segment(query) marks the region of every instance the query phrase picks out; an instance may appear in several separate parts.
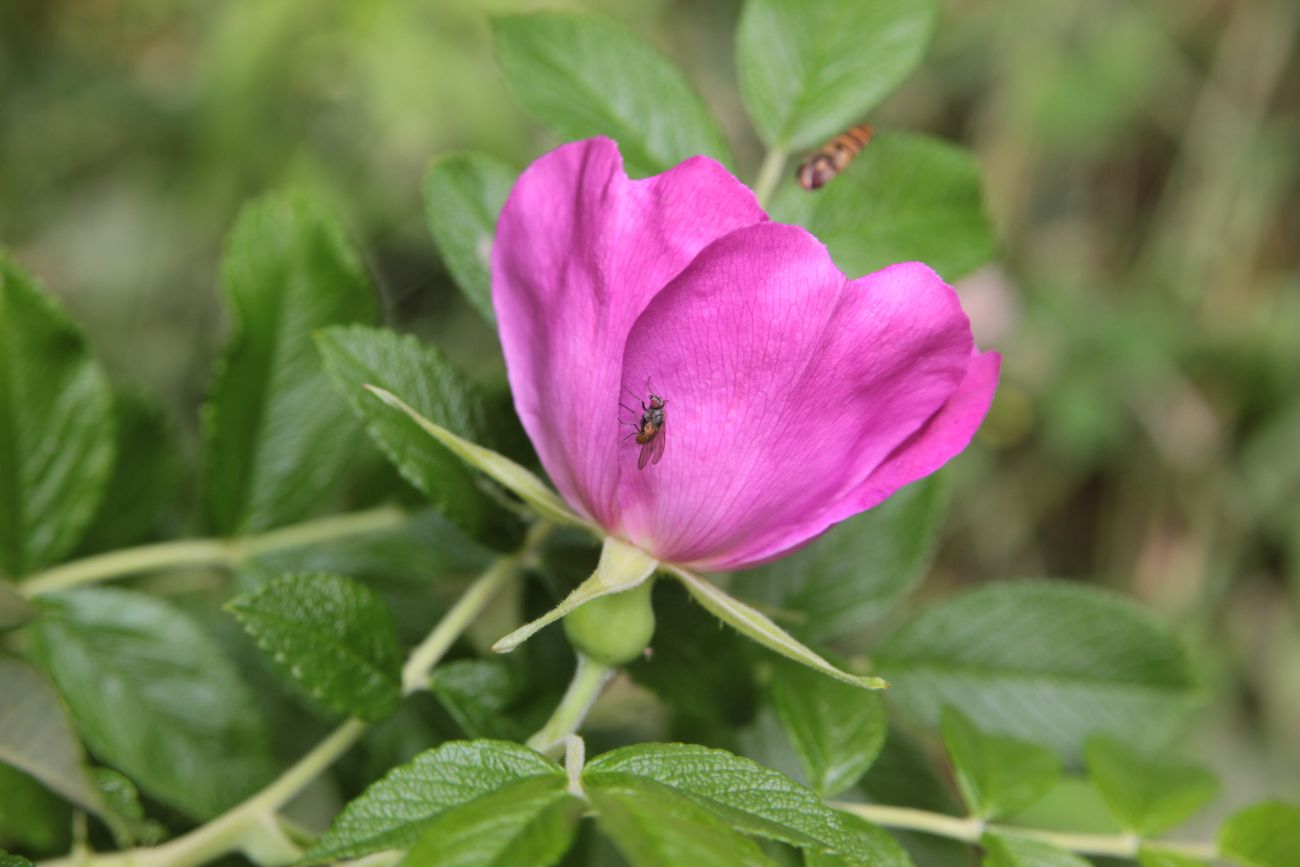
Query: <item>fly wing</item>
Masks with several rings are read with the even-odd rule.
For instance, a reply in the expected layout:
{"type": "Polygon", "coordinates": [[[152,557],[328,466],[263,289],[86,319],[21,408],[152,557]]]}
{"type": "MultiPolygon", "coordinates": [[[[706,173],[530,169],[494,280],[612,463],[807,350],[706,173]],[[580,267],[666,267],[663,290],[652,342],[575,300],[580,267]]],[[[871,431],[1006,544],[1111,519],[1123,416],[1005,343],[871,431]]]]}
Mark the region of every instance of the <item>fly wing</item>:
{"type": "Polygon", "coordinates": [[[651,463],[656,466],[660,461],[664,453],[666,446],[666,426],[661,426],[653,442],[646,445],[653,446],[653,454],[651,458],[651,463]]]}
{"type": "Polygon", "coordinates": [[[650,460],[653,451],[657,448],[657,444],[662,438],[662,432],[660,429],[653,437],[642,444],[638,459],[638,469],[642,470],[650,460]]]}

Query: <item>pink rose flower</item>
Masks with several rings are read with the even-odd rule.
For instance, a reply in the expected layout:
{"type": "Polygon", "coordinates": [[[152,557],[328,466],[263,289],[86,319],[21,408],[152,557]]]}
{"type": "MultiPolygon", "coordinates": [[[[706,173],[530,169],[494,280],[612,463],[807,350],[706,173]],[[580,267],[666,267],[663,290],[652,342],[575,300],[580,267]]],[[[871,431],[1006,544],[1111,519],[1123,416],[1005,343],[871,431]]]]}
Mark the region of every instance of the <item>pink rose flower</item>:
{"type": "Polygon", "coordinates": [[[553,483],[574,510],[660,562],[706,571],[741,569],[776,558],[810,541],[833,524],[881,503],[897,489],[938,469],[967,446],[988,410],[996,386],[1001,358],[975,348],[969,324],[955,292],[924,264],[905,262],[853,280],[839,273],[823,244],[802,228],[770,222],[751,191],[711,159],[696,156],[657,176],[630,181],[612,140],[594,139],[564,145],[534,162],[517,181],[499,220],[492,256],[493,299],[516,409],[553,483]],[[639,421],[619,405],[648,400],[648,383],[666,402],[662,461],[637,468],[641,448],[621,421],[639,421]]]}

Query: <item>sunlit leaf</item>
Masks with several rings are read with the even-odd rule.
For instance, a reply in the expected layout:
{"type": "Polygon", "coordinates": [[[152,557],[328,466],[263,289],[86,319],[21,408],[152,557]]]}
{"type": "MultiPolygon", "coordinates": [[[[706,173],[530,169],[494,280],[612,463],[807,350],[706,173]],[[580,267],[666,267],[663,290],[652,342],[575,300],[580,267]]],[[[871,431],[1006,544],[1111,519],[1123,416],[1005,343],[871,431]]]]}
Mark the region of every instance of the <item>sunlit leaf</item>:
{"type": "Polygon", "coordinates": [[[987,734],[955,707],[944,708],[941,724],[944,743],[953,764],[959,788],[973,814],[982,818],[1003,818],[1018,813],[1042,798],[1062,773],[1061,763],[1055,754],[1046,748],[1012,738],[987,734]]]}
{"type": "Polygon", "coordinates": [[[1085,746],[1084,755],[1088,771],[1114,816],[1126,829],[1144,836],[1156,836],[1180,824],[1206,805],[1218,793],[1219,785],[1214,776],[1202,768],[1154,759],[1109,738],[1098,737],[1090,740],[1085,746]]]}
{"type": "Polygon", "coordinates": [[[111,387],[80,333],[61,310],[33,284],[13,262],[0,253],[0,576],[15,579],[57,561],[74,547],[93,516],[111,472],[114,448],[111,387]]]}
{"type": "Polygon", "coordinates": [[[232,318],[232,333],[216,369],[204,413],[204,499],[213,529],[226,534],[254,532],[297,520],[317,509],[347,468],[354,451],[358,425],[327,381],[311,338],[313,331],[329,325],[372,321],[376,316],[374,294],[360,263],[335,221],[316,204],[302,196],[271,195],[245,207],[227,241],[220,282],[232,318]]]}
{"type": "Polygon", "coordinates": [[[580,139],[604,135],[618,141],[627,169],[636,176],[660,172],[693,155],[704,154],[729,163],[729,149],[712,117],[687,79],[657,51],[613,22],[593,15],[566,13],[542,13],[496,17],[493,23],[497,51],[506,79],[523,106],[562,139],[580,139]]]}
{"type": "Polygon", "coordinates": [[[937,17],[934,0],[746,0],[737,35],[737,58],[741,90],[748,112],[763,140],[771,146],[792,149],[816,146],[858,121],[891,91],[917,66],[931,37],[937,17]]]}

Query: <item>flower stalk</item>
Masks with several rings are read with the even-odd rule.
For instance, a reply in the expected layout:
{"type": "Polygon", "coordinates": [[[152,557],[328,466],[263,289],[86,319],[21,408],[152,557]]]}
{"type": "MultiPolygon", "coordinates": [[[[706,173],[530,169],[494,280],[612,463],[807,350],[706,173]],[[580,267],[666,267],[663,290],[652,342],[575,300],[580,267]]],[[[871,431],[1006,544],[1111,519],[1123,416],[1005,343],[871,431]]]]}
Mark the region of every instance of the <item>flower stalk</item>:
{"type": "Polygon", "coordinates": [[[566,692],[550,718],[541,729],[528,739],[527,745],[542,753],[558,756],[570,736],[575,735],[596,700],[615,673],[614,668],[593,660],[579,652],[574,676],[566,692]]]}
{"type": "Polygon", "coordinates": [[[144,573],[173,569],[213,567],[233,569],[252,556],[338,539],[398,528],[410,517],[397,507],[385,507],[314,520],[245,537],[177,540],[122,549],[69,562],[35,574],[18,585],[16,589],[27,598],[144,573]]]}
{"type": "Polygon", "coordinates": [[[1139,851],[1160,852],[1209,861],[1218,858],[1218,847],[1209,843],[1185,843],[1169,841],[1149,841],[1132,834],[1095,834],[1058,831],[987,822],[976,817],[958,817],[911,808],[872,804],[838,802],[830,804],[835,808],[858,816],[883,827],[924,833],[978,845],[985,832],[1036,840],[1076,854],[1128,858],[1136,858],[1139,851]]]}

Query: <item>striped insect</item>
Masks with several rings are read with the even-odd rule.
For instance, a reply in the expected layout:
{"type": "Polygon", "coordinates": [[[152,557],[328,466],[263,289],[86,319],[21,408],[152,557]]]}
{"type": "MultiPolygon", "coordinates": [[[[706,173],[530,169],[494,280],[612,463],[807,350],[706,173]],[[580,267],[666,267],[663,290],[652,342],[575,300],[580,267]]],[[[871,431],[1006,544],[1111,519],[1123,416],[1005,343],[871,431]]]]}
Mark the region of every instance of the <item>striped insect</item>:
{"type": "Polygon", "coordinates": [[[874,131],[870,124],[863,123],[852,127],[844,133],[832,139],[819,149],[810,154],[798,168],[796,178],[802,188],[809,191],[819,189],[847,168],[872,139],[874,131]]]}
{"type": "MultiPolygon", "coordinates": [[[[648,392],[648,401],[639,401],[639,397],[624,385],[625,390],[640,402],[641,411],[639,420],[623,419],[622,423],[632,426],[634,430],[623,437],[623,441],[633,438],[641,447],[638,459],[638,469],[644,469],[647,464],[658,464],[662,457],[666,446],[666,400],[652,391],[648,392]]],[[[621,407],[636,416],[637,411],[623,403],[619,403],[621,407]]]]}

